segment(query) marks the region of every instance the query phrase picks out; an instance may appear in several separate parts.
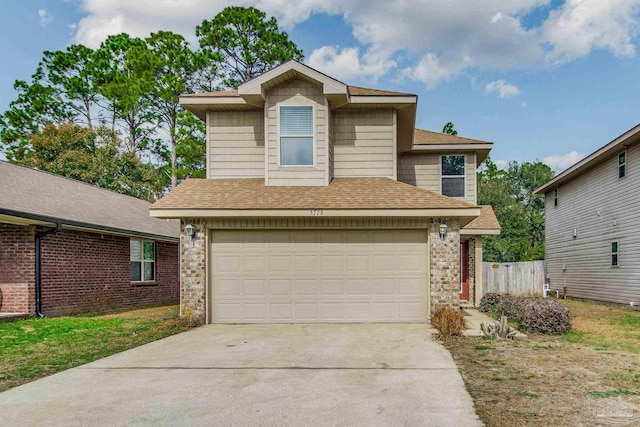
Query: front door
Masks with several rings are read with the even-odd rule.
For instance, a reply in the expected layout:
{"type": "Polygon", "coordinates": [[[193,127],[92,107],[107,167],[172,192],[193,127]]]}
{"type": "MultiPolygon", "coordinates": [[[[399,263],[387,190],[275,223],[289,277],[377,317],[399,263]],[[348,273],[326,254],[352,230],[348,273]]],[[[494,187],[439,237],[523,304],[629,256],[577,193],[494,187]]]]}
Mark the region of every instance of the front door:
{"type": "Polygon", "coordinates": [[[460,299],[462,301],[469,301],[469,241],[463,241],[459,244],[461,245],[460,252],[460,262],[461,272],[460,276],[461,278],[460,299]]]}

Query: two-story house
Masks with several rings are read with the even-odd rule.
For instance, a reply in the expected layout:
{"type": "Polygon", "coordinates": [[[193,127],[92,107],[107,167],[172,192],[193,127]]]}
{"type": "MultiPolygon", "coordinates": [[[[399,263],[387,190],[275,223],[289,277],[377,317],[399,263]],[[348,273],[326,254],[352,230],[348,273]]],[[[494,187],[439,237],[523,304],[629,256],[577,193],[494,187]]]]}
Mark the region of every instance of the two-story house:
{"type": "Polygon", "coordinates": [[[570,297],[636,306],[640,304],[640,125],[637,125],[547,182],[535,192],[545,196],[545,255],[548,278],[553,289],[558,289],[570,297]]]}
{"type": "Polygon", "coordinates": [[[491,208],[476,206],[476,168],[489,153],[491,143],[415,129],[417,95],[349,86],[296,61],[287,62],[245,83],[236,90],[181,96],[181,104],[207,124],[207,179],[189,179],[151,207],[151,216],[182,220],[181,310],[210,323],[363,322],[426,322],[433,307],[478,303],[481,293],[482,235],[499,234],[499,226],[491,208]]]}

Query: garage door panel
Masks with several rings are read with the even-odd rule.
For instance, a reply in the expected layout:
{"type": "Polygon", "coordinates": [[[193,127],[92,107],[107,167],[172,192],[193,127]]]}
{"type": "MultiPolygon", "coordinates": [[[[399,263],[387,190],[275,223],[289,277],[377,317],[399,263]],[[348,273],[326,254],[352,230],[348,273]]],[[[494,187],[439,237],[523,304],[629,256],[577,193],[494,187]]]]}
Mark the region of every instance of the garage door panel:
{"type": "Polygon", "coordinates": [[[427,297],[426,232],[405,230],[317,230],[271,231],[213,231],[211,240],[210,256],[211,260],[210,297],[211,321],[223,323],[383,322],[425,322],[427,317],[427,297]]]}

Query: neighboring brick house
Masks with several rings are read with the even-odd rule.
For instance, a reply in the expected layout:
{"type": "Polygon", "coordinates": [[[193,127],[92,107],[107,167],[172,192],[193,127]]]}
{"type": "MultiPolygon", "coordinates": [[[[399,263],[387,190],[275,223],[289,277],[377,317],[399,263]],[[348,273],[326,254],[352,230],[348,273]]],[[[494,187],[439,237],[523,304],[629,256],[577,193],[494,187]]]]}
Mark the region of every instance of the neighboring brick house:
{"type": "Polygon", "coordinates": [[[53,316],[115,308],[143,307],[177,302],[179,297],[179,221],[150,218],[148,214],[150,203],[67,178],[0,161],[0,313],[5,316],[18,313],[34,315],[38,312],[53,316]]]}
{"type": "Polygon", "coordinates": [[[349,86],[296,61],[290,61],[239,86],[237,90],[181,96],[181,104],[207,124],[207,179],[189,179],[151,206],[152,217],[182,219],[181,310],[209,323],[426,322],[435,307],[478,304],[481,294],[482,236],[499,234],[500,228],[491,208],[476,205],[476,169],[490,151],[492,143],[415,129],[417,95],[349,86]]]}

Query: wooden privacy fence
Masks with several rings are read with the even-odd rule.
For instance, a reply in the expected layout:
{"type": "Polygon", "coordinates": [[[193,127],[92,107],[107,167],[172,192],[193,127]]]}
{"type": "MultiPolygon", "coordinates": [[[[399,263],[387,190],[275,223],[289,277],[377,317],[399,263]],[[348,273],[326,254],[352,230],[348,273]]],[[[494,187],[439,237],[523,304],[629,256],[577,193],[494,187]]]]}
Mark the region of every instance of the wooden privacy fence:
{"type": "Polygon", "coordinates": [[[545,261],[530,261],[526,262],[500,263],[483,262],[483,293],[491,292],[503,294],[521,295],[522,296],[534,294],[539,295],[543,295],[543,288],[545,281],[545,261]]]}

